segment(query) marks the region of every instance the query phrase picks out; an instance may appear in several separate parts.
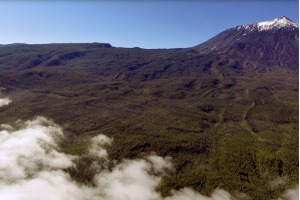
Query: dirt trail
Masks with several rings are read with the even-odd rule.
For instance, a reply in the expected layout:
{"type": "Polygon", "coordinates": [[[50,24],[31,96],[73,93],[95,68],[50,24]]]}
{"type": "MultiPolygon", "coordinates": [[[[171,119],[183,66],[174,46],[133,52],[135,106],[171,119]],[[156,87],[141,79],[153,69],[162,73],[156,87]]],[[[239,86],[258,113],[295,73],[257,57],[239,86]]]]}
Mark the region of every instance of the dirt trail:
{"type": "Polygon", "coordinates": [[[241,126],[251,133],[252,135],[257,136],[257,135],[253,130],[253,129],[249,123],[248,124],[247,117],[251,109],[253,109],[254,105],[255,107],[255,102],[254,102],[244,111],[243,116],[243,118],[241,122],[240,121],[241,126]]]}
{"type": "Polygon", "coordinates": [[[215,125],[217,128],[222,123],[224,119],[224,115],[227,109],[232,106],[240,100],[240,96],[237,94],[236,93],[235,100],[224,108],[220,114],[220,118],[219,123],[218,121],[215,125]]]}
{"type": "MultiPolygon", "coordinates": [[[[247,130],[250,134],[256,137],[259,141],[268,142],[270,141],[267,140],[262,138],[256,134],[253,130],[252,126],[248,123],[247,119],[247,115],[248,116],[250,111],[254,108],[256,104],[254,100],[251,105],[246,109],[245,110],[243,114],[243,118],[241,122],[240,123],[241,127],[242,127],[247,130]]],[[[245,95],[247,96],[249,95],[249,91],[248,89],[245,91],[245,95]]]]}
{"type": "MultiPolygon", "coordinates": [[[[240,126],[245,129],[252,135],[258,139],[260,141],[267,142],[271,142],[267,140],[262,138],[254,131],[252,126],[251,126],[247,120],[249,114],[251,110],[255,107],[256,103],[254,100],[253,100],[251,104],[245,109],[243,113],[243,117],[240,123],[240,126]]],[[[228,109],[238,102],[242,97],[237,94],[236,95],[235,100],[225,107],[220,114],[220,118],[219,122],[215,124],[216,127],[220,126],[223,122],[224,118],[224,115],[227,110],[228,109]]],[[[249,98],[249,89],[245,90],[244,96],[249,98]]]]}

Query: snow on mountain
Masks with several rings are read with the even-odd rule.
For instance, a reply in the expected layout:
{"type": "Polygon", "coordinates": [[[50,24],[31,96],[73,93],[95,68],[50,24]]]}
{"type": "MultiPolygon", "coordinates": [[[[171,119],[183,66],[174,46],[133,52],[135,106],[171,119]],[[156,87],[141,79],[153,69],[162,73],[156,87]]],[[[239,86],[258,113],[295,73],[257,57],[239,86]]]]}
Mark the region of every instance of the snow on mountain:
{"type": "Polygon", "coordinates": [[[243,29],[250,31],[250,32],[255,31],[261,32],[262,31],[269,31],[282,29],[291,30],[297,30],[299,29],[299,25],[288,18],[284,16],[268,21],[261,22],[247,25],[238,26],[237,28],[238,30],[243,29]]]}
{"type": "Polygon", "coordinates": [[[195,46],[199,53],[203,55],[210,54],[222,54],[231,55],[236,58],[239,57],[241,63],[247,60],[264,63],[269,66],[293,66],[294,69],[298,68],[299,36],[299,29],[297,24],[285,17],[280,17],[273,20],[269,21],[250,24],[227,29],[204,43],[195,46]]]}

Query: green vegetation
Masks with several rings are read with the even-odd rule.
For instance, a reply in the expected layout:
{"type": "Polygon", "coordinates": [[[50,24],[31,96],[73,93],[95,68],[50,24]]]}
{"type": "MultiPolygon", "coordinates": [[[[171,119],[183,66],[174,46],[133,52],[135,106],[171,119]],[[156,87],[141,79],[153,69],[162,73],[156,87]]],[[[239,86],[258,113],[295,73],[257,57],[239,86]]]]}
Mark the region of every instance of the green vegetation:
{"type": "MultiPolygon", "coordinates": [[[[209,194],[217,187],[223,188],[233,193],[238,192],[246,193],[255,199],[275,199],[288,187],[298,184],[298,139],[298,74],[295,69],[272,66],[268,67],[256,63],[249,67],[242,59],[224,54],[203,56],[194,51],[187,49],[153,50],[116,48],[85,44],[77,45],[36,45],[0,48],[0,86],[5,88],[4,92],[14,101],[9,106],[0,108],[0,123],[9,123],[19,119],[30,119],[38,114],[52,119],[63,127],[66,133],[66,138],[62,145],[64,151],[70,154],[79,155],[86,151],[89,138],[98,134],[105,134],[114,139],[113,145],[108,149],[111,159],[137,158],[154,151],[161,156],[172,156],[176,170],[169,177],[165,177],[159,189],[166,195],[173,189],[179,189],[183,187],[191,187],[205,194],[209,194]],[[274,178],[288,176],[286,186],[275,189],[269,188],[269,184],[274,178]]],[[[78,161],[81,169],[70,169],[70,174],[80,181],[88,183],[94,172],[89,168],[90,158],[84,158],[78,161]]]]}

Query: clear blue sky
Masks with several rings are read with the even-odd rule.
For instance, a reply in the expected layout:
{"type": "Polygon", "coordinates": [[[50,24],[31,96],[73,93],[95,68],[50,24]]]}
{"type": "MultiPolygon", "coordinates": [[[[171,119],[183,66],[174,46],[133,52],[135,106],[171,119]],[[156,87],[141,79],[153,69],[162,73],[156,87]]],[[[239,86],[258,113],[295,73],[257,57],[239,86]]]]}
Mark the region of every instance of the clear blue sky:
{"type": "Polygon", "coordinates": [[[274,1],[270,0],[259,1],[241,0],[221,1],[215,0],[211,1],[207,0],[173,1],[172,0],[156,1],[145,0],[141,1],[96,1],[50,1],[13,1],[0,1],[0,17],[1,23],[0,40],[0,44],[17,43],[17,42],[28,43],[49,43],[106,42],[118,47],[166,48],[183,47],[188,47],[196,45],[203,42],[224,30],[238,25],[261,21],[270,20],[284,15],[298,23],[299,21],[299,6],[297,0],[278,0],[274,1]]]}

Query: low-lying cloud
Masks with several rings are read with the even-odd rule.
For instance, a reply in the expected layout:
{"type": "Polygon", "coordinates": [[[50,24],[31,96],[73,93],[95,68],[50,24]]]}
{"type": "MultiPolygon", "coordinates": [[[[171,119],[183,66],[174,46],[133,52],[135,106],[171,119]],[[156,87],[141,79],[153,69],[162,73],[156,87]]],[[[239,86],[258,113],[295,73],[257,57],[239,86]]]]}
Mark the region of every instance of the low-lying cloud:
{"type": "Polygon", "coordinates": [[[283,195],[277,200],[299,200],[299,186],[296,186],[296,187],[288,189],[287,189],[283,195]]]}
{"type": "Polygon", "coordinates": [[[2,107],[8,105],[12,102],[12,100],[8,98],[0,98],[0,107],[2,107]]]}
{"type": "Polygon", "coordinates": [[[282,176],[284,177],[277,177],[271,181],[269,183],[269,187],[274,190],[275,189],[280,188],[278,187],[286,185],[288,181],[288,177],[286,176],[282,176]]]}
{"type": "MultiPolygon", "coordinates": [[[[112,144],[113,140],[105,135],[99,135],[91,139],[86,155],[94,159],[92,168],[95,169],[95,174],[92,179],[92,184],[87,185],[76,181],[68,174],[68,169],[77,167],[76,162],[80,158],[62,152],[59,147],[59,143],[63,138],[63,131],[57,124],[43,117],[36,117],[34,120],[24,122],[19,121],[12,125],[0,125],[0,199],[9,200],[115,200],[227,200],[234,199],[230,193],[221,189],[216,189],[209,198],[189,188],[185,188],[171,191],[171,195],[167,197],[162,197],[161,193],[155,189],[161,184],[162,177],[166,175],[173,167],[170,157],[161,157],[154,154],[148,156],[142,159],[128,160],[124,160],[116,164],[110,160],[106,148],[112,144]],[[108,167],[109,162],[112,166],[108,167]]],[[[295,194],[292,189],[284,194],[283,198],[293,200],[295,194]]]]}
{"type": "MultiPolygon", "coordinates": [[[[95,165],[99,165],[100,171],[94,176],[92,186],[76,182],[67,172],[67,168],[76,167],[74,160],[79,158],[66,154],[60,151],[58,143],[63,137],[63,132],[61,128],[53,122],[42,117],[38,117],[31,121],[17,122],[14,126],[8,125],[2,125],[0,133],[0,199],[19,200],[109,200],[184,200],[194,199],[213,200],[230,199],[231,195],[226,191],[219,189],[215,190],[211,197],[206,197],[190,189],[186,188],[179,191],[173,191],[171,197],[163,198],[156,189],[161,182],[162,177],[166,174],[168,170],[172,170],[173,166],[169,157],[164,158],[153,154],[143,159],[129,160],[124,160],[112,168],[103,167],[95,160],[95,165]]],[[[99,135],[91,139],[91,144],[87,154],[103,162],[110,162],[105,147],[112,143],[112,139],[104,135],[99,135]]]]}

